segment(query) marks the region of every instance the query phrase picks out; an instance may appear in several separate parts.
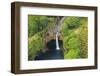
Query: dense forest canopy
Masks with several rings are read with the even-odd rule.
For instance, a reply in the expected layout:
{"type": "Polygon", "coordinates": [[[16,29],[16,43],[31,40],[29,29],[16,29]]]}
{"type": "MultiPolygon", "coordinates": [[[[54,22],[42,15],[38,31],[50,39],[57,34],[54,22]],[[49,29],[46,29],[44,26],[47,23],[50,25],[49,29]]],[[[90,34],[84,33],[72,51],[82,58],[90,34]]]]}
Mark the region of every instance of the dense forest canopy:
{"type": "MultiPolygon", "coordinates": [[[[57,22],[57,18],[63,18],[63,20],[60,24],[60,28],[57,29],[60,29],[60,34],[61,32],[63,42],[64,54],[64,59],[71,59],[86,58],[88,57],[88,26],[87,28],[88,22],[88,18],[86,17],[82,17],[66,16],[67,17],[60,16],[62,17],[56,16],[40,16],[32,15],[28,15],[28,59],[30,60],[34,60],[34,58],[39,51],[43,49],[44,49],[45,45],[45,39],[46,41],[45,35],[47,31],[52,32],[55,30],[53,29],[57,23],[55,22],[57,22]]],[[[58,22],[59,24],[59,19],[58,22]]]]}

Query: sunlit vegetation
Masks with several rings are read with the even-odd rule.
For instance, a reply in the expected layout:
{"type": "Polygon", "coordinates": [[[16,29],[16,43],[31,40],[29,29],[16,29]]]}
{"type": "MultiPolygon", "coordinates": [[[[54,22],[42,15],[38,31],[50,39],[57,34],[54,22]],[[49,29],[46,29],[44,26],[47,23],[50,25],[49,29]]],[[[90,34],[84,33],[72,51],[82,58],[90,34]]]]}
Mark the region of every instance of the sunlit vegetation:
{"type": "MultiPolygon", "coordinates": [[[[86,17],[80,17],[66,16],[66,17],[63,22],[62,22],[60,27],[60,31],[62,35],[63,44],[64,52],[64,59],[71,59],[86,58],[88,57],[88,26],[87,28],[88,24],[88,18],[86,17]]],[[[46,32],[52,30],[53,27],[55,26],[56,16],[42,16],[28,15],[28,59],[30,60],[34,60],[34,58],[37,54],[37,53],[43,49],[44,49],[45,45],[45,36],[44,36],[46,32]]]]}

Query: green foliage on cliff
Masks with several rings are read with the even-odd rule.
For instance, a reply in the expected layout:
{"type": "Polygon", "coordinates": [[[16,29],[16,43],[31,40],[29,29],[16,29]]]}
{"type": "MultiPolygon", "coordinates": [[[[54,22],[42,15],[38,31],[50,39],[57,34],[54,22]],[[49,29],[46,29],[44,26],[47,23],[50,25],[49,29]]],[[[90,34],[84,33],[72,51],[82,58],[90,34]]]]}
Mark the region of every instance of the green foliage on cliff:
{"type": "MultiPolygon", "coordinates": [[[[74,59],[83,58],[87,58],[88,54],[88,29],[87,25],[88,27],[87,23],[88,21],[86,17],[79,17],[67,16],[64,20],[62,24],[61,25],[61,33],[63,36],[63,41],[64,55],[64,59],[74,59]]],[[[28,59],[30,60],[34,60],[34,58],[38,52],[39,51],[42,49],[43,49],[44,45],[43,39],[44,41],[43,33],[47,32],[45,31],[47,30],[54,26],[56,19],[56,17],[52,16],[48,17],[50,16],[41,16],[29,15],[28,18],[28,59]]]]}

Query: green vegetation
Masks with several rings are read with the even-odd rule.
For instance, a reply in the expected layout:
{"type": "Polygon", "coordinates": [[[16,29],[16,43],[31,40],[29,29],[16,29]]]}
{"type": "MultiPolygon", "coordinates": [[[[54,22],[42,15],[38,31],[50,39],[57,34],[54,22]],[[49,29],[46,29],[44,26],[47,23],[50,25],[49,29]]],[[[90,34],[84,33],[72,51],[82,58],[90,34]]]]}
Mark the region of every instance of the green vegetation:
{"type": "MultiPolygon", "coordinates": [[[[88,51],[88,32],[87,23],[88,21],[86,17],[78,17],[69,16],[65,17],[65,18],[60,27],[61,34],[63,35],[63,41],[64,55],[64,59],[74,59],[83,58],[87,58],[88,54],[87,55],[88,51]]],[[[44,39],[45,41],[44,35],[47,31],[52,29],[55,26],[56,16],[39,16],[29,15],[28,18],[28,59],[30,60],[34,60],[34,58],[38,52],[39,51],[45,47],[45,46],[44,39]]]]}

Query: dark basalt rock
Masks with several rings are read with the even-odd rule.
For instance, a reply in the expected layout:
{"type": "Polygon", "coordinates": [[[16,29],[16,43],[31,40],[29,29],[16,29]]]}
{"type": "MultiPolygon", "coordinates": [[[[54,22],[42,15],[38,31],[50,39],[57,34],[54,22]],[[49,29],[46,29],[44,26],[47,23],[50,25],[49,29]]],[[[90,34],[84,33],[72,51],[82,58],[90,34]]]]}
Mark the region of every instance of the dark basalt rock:
{"type": "MultiPolygon", "coordinates": [[[[63,50],[59,49],[61,50],[56,50],[56,40],[53,39],[49,41],[46,45],[48,49],[46,52],[42,52],[42,50],[35,58],[35,60],[46,60],[59,59],[64,59],[64,57],[63,50]]],[[[62,40],[58,40],[60,48],[63,46],[63,41],[62,40]]]]}

